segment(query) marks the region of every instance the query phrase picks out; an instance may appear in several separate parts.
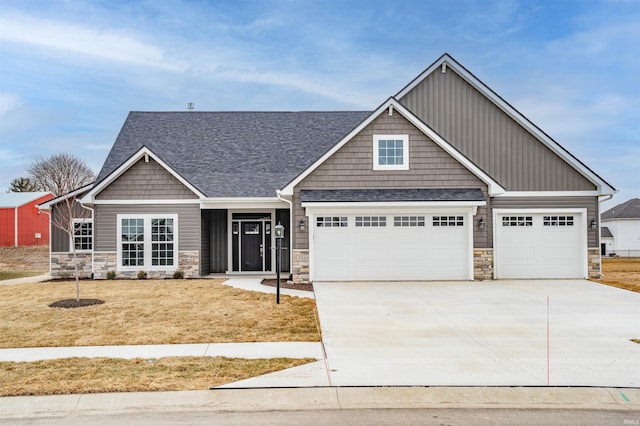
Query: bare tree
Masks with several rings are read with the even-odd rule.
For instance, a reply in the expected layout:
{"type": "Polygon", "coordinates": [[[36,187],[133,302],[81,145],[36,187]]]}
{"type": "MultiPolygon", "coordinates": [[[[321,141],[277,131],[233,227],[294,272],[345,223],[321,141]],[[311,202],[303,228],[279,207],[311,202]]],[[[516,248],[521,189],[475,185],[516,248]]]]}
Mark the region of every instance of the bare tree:
{"type": "Polygon", "coordinates": [[[31,180],[39,190],[52,192],[56,196],[66,194],[91,182],[96,178],[93,172],[84,161],[70,154],[56,154],[46,158],[39,157],[29,166],[28,171],[31,180]]]}
{"type": "Polygon", "coordinates": [[[10,182],[10,186],[8,192],[32,192],[37,191],[37,186],[32,182],[30,178],[26,177],[19,177],[14,179],[10,182]]]}
{"type": "Polygon", "coordinates": [[[70,245],[70,249],[73,255],[73,260],[75,272],[76,288],[76,301],[80,301],[80,296],[79,273],[78,266],[77,249],[81,247],[82,239],[78,244],[76,240],[76,228],[80,233],[81,238],[83,229],[82,225],[85,219],[91,218],[91,211],[81,206],[76,200],[76,195],[64,197],[62,201],[52,206],[50,220],[52,225],[66,233],[69,237],[70,245]]]}

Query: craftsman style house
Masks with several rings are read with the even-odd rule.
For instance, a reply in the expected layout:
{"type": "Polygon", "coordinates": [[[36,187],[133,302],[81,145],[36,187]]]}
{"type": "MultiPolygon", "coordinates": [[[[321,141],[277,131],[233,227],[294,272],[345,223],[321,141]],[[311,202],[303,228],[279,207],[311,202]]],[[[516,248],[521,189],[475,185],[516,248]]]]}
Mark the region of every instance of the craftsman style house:
{"type": "MultiPolygon", "coordinates": [[[[283,270],[290,272],[295,282],[342,280],[478,280],[508,278],[586,278],[600,273],[599,223],[599,197],[613,195],[615,189],[510,105],[446,53],[409,84],[372,111],[326,112],[130,112],[94,184],[78,193],[83,208],[92,210],[91,244],[83,245],[85,272],[102,279],[112,270],[120,277],[135,276],[140,269],[160,278],[181,269],[188,278],[213,274],[264,274],[274,271],[274,227],[279,223],[285,226],[283,270]]],[[[69,259],[70,238],[55,234],[51,256],[61,276],[69,259]]],[[[87,220],[77,229],[87,234],[87,220]]]]}

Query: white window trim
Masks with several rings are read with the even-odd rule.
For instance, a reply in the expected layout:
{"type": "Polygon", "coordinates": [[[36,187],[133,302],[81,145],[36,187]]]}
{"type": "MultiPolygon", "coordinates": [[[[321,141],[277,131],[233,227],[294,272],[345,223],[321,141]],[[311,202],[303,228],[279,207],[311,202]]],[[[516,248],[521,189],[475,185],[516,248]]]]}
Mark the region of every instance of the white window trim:
{"type": "Polygon", "coordinates": [[[76,249],[75,252],[78,253],[90,253],[93,251],[94,241],[94,236],[95,232],[93,226],[93,218],[75,218],[72,220],[73,224],[73,234],[70,238],[70,244],[69,251],[72,252],[75,246],[75,225],[78,223],[92,223],[91,244],[92,249],[88,250],[84,250],[76,249]]]}
{"type": "Polygon", "coordinates": [[[409,135],[407,134],[384,135],[380,134],[380,135],[373,135],[373,170],[409,170],[409,135]],[[403,164],[399,165],[379,165],[379,140],[402,140],[403,144],[403,164]]]}
{"type": "Polygon", "coordinates": [[[117,214],[117,271],[137,271],[141,270],[148,271],[173,271],[179,269],[179,261],[178,256],[179,252],[178,229],[178,214],[169,214],[160,213],[156,214],[117,214]],[[174,265],[164,265],[152,266],[151,258],[152,252],[151,248],[152,244],[151,237],[151,219],[173,219],[174,247],[174,265]],[[144,223],[144,266],[122,266],[122,219],[143,219],[144,223]]]}

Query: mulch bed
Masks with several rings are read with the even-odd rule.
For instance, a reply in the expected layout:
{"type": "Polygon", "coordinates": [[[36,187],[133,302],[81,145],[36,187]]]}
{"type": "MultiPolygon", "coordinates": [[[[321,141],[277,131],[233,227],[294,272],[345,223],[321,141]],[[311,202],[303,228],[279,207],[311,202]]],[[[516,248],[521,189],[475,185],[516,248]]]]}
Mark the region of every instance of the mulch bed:
{"type": "MultiPolygon", "coordinates": [[[[289,289],[307,291],[313,291],[313,284],[294,284],[288,283],[286,279],[280,279],[280,288],[284,288],[289,289]]],[[[277,281],[276,279],[263,279],[261,284],[273,287],[276,287],[277,281]]]]}
{"type": "Polygon", "coordinates": [[[102,304],[105,303],[103,300],[95,299],[82,299],[78,300],[74,299],[67,299],[63,300],[59,300],[47,306],[54,308],[74,308],[83,307],[102,304]]]}

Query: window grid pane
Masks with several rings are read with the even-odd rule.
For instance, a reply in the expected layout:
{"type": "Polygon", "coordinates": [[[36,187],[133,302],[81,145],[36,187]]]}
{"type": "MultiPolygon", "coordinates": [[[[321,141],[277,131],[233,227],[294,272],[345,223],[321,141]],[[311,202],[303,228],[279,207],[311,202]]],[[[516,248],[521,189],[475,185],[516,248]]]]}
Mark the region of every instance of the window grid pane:
{"type": "Polygon", "coordinates": [[[141,219],[122,219],[121,224],[122,256],[122,266],[144,266],[144,220],[140,218],[141,219]]]}
{"type": "Polygon", "coordinates": [[[378,165],[404,165],[404,147],[403,140],[399,139],[383,139],[378,141],[378,165]]]}
{"type": "Polygon", "coordinates": [[[543,226],[558,227],[574,226],[574,216],[543,216],[543,226]]]}
{"type": "Polygon", "coordinates": [[[432,226],[437,227],[455,227],[464,226],[464,216],[433,216],[432,226]]]}
{"type": "Polygon", "coordinates": [[[335,216],[331,217],[317,217],[316,222],[316,227],[347,227],[348,222],[347,217],[340,217],[335,216]]]}
{"type": "Polygon", "coordinates": [[[76,250],[84,251],[88,251],[92,250],[92,222],[75,222],[74,225],[74,245],[76,250]]]}
{"type": "Polygon", "coordinates": [[[159,218],[155,219],[151,219],[151,249],[152,253],[151,258],[151,262],[152,266],[173,266],[174,262],[173,225],[173,219],[169,218],[159,218]]]}

